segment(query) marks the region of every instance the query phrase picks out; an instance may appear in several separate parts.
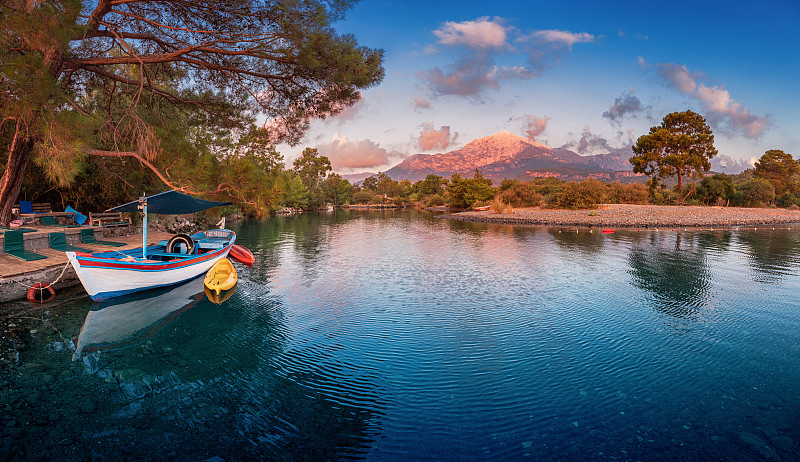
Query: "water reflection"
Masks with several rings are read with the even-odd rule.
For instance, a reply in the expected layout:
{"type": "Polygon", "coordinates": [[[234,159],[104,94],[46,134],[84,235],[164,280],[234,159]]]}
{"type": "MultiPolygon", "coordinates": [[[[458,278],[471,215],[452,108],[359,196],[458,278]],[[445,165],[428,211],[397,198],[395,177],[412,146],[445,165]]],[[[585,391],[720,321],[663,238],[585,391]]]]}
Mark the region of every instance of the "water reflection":
{"type": "Polygon", "coordinates": [[[706,304],[710,286],[710,273],[704,251],[696,234],[690,234],[682,232],[659,233],[655,232],[642,239],[638,239],[632,244],[628,259],[629,271],[635,286],[645,290],[651,295],[649,299],[655,309],[665,314],[679,318],[693,318],[706,304]]]}
{"type": "Polygon", "coordinates": [[[370,400],[368,391],[364,406],[332,398],[329,392],[339,384],[318,385],[327,378],[300,374],[285,374],[280,364],[293,363],[283,301],[260,282],[252,280],[250,271],[242,271],[237,289],[219,306],[205,298],[202,277],[184,284],[90,306],[86,296],[61,306],[45,324],[29,329],[28,348],[20,353],[20,373],[0,376],[0,408],[5,412],[0,430],[0,454],[15,454],[14,460],[120,459],[204,460],[217,456],[225,460],[321,460],[358,456],[372,443],[379,406],[370,400]],[[88,314],[79,321],[69,314],[76,310],[88,314]],[[76,332],[74,337],[63,338],[60,332],[76,332]]]}
{"type": "Polygon", "coordinates": [[[796,273],[796,269],[800,263],[798,252],[800,248],[800,236],[796,228],[772,230],[772,229],[761,228],[759,229],[741,231],[738,236],[739,243],[745,246],[746,258],[748,263],[753,270],[753,281],[758,282],[776,284],[785,278],[796,273]]]}
{"type": "Polygon", "coordinates": [[[141,459],[166,460],[424,460],[702,460],[796,460],[800,426],[787,416],[796,415],[800,380],[796,351],[800,341],[794,253],[726,231],[587,233],[566,234],[545,228],[474,224],[458,225],[415,212],[347,212],[240,224],[238,241],[256,254],[256,266],[240,270],[237,290],[220,306],[189,290],[163,319],[141,323],[159,328],[137,328],[129,347],[90,351],[82,345],[80,359],[71,362],[73,333],[91,325],[86,298],[25,314],[20,364],[0,376],[0,452],[21,460],[141,459]],[[751,281],[752,273],[765,272],[747,260],[751,254],[779,269],[780,287],[751,281]],[[746,442],[763,440],[758,449],[746,442]]]}
{"type": "Polygon", "coordinates": [[[604,235],[600,230],[590,229],[583,229],[579,230],[566,228],[549,227],[548,232],[559,246],[570,251],[578,251],[584,254],[591,254],[599,252],[603,250],[604,243],[608,235],[604,235]]]}
{"type": "Polygon", "coordinates": [[[75,341],[76,348],[72,360],[78,359],[82,354],[126,348],[137,345],[151,338],[183,312],[191,308],[204,298],[203,276],[201,276],[183,284],[141,292],[128,296],[116,298],[109,301],[93,304],[75,341]]]}

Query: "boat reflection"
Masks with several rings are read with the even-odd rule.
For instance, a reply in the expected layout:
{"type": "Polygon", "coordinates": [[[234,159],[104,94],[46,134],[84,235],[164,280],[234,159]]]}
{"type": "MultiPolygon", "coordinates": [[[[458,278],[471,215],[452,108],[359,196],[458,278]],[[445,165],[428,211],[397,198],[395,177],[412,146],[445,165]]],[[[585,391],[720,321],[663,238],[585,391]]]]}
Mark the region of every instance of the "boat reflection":
{"type": "Polygon", "coordinates": [[[213,303],[219,305],[228,300],[232,296],[236,289],[237,285],[236,283],[234,286],[227,290],[223,290],[219,292],[210,289],[204,286],[204,291],[207,298],[213,303]]]}
{"type": "Polygon", "coordinates": [[[202,275],[183,284],[145,291],[93,304],[75,341],[76,349],[73,357],[73,361],[85,354],[101,351],[118,350],[137,345],[153,337],[166,325],[172,322],[182,313],[193,307],[205,297],[202,275]]]}

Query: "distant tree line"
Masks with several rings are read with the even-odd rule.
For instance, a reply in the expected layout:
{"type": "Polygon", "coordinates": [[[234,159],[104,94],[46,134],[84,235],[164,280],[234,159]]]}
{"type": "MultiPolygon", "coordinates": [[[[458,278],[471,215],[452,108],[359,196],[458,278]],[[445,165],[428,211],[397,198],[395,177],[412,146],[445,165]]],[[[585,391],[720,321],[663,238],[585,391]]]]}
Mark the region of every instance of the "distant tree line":
{"type": "MultiPolygon", "coordinates": [[[[454,173],[449,179],[433,174],[413,183],[408,180],[396,181],[383,172],[354,184],[332,171],[330,160],[313,148],[306,148],[288,169],[282,155],[270,144],[265,142],[260,129],[252,128],[244,133],[219,130],[212,136],[208,128],[194,129],[203,119],[195,120],[199,113],[175,112],[170,124],[184,126],[185,137],[163,138],[177,144],[172,151],[188,153],[172,157],[169,163],[160,164],[164,173],[192,179],[193,186],[205,188],[220,184],[229,192],[225,193],[247,217],[260,218],[280,209],[312,210],[326,207],[359,204],[429,207],[443,206],[464,209],[490,205],[499,212],[525,207],[541,207],[571,209],[591,209],[602,203],[655,204],[684,204],[755,207],[800,207],[800,164],[781,150],[767,150],[752,169],[736,175],[717,174],[705,176],[710,170],[710,159],[717,153],[713,146],[713,135],[702,117],[689,111],[667,115],[660,126],[654,127],[637,141],[631,161],[635,171],[649,175],[647,182],[626,184],[589,179],[578,182],[549,178],[540,178],[529,181],[506,179],[495,185],[477,169],[468,178],[454,173]]],[[[21,198],[63,206],[72,205],[80,210],[95,211],[130,200],[133,194],[161,192],[168,187],[159,175],[136,159],[89,156],[82,159],[72,181],[65,185],[53,181],[52,163],[34,162],[28,169],[21,187],[21,198]]],[[[0,131],[0,137],[11,133],[0,131]]]]}

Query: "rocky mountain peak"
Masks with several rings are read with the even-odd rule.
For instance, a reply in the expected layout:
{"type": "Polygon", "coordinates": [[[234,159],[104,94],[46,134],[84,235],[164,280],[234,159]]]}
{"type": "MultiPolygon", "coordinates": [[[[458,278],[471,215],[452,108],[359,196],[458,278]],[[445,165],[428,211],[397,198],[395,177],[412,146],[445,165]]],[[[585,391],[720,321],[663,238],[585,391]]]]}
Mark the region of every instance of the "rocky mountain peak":
{"type": "Polygon", "coordinates": [[[543,148],[547,147],[526,138],[504,130],[500,132],[473,140],[462,148],[461,151],[482,150],[490,149],[507,153],[517,153],[532,146],[543,148]]]}

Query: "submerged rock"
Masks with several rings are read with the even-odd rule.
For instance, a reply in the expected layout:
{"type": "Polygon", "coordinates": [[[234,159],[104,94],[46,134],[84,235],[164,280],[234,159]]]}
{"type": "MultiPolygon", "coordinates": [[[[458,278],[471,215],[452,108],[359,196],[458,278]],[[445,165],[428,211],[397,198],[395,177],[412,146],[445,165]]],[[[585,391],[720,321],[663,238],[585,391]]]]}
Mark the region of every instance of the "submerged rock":
{"type": "Polygon", "coordinates": [[[791,450],[793,446],[793,440],[786,436],[782,435],[778,435],[770,438],[770,443],[777,449],[781,451],[787,452],[791,450]]]}
{"type": "Polygon", "coordinates": [[[760,447],[765,445],[766,443],[762,438],[754,434],[747,432],[740,432],[737,436],[737,442],[743,446],[754,447],[760,447]]]}

